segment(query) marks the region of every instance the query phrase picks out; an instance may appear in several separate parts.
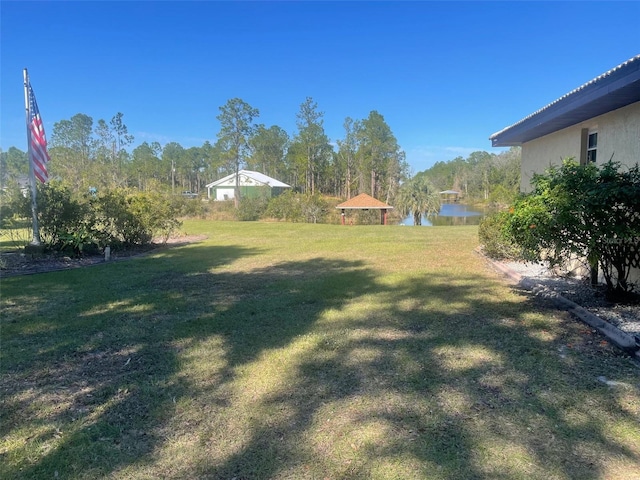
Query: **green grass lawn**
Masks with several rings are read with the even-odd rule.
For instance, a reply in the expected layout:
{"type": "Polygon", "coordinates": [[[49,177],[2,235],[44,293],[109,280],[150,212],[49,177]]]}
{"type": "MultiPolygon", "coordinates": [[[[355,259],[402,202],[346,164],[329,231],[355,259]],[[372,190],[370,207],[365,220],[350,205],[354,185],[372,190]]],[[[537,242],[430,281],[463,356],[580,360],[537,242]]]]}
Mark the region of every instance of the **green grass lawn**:
{"type": "Polygon", "coordinates": [[[640,477],[640,369],[583,325],[523,291],[512,288],[476,254],[477,227],[428,228],[193,221],[184,223],[185,233],[209,235],[204,242],[159,250],[147,256],[82,269],[2,279],[0,447],[0,479],[150,479],[154,478],[269,479],[373,478],[378,479],[631,479],[640,477]],[[600,376],[619,383],[611,386],[597,380],[600,376]]]}
{"type": "Polygon", "coordinates": [[[30,242],[32,238],[32,234],[31,230],[24,228],[16,228],[12,229],[8,228],[0,229],[0,252],[11,252],[22,248],[30,242]]]}

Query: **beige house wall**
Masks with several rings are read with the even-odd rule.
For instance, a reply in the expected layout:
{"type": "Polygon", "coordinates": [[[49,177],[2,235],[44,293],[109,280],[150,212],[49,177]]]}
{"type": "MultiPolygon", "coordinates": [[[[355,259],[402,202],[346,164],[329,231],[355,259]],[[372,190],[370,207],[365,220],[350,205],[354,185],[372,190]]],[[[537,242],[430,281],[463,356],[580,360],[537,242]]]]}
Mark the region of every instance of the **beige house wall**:
{"type": "MultiPolygon", "coordinates": [[[[589,133],[598,132],[597,158],[596,164],[602,164],[612,158],[623,165],[632,166],[640,161],[640,101],[627,106],[523,144],[522,152],[521,189],[524,193],[531,191],[531,179],[534,173],[542,173],[551,165],[559,165],[563,159],[569,157],[580,158],[582,145],[582,129],[588,129],[589,133]]],[[[640,269],[632,269],[629,280],[636,283],[640,282],[640,269]]]]}
{"type": "Polygon", "coordinates": [[[521,191],[526,192],[531,191],[531,180],[534,173],[542,173],[551,165],[559,165],[564,158],[572,157],[580,159],[582,140],[582,129],[588,129],[589,133],[598,132],[597,159],[597,164],[605,163],[613,156],[613,160],[629,166],[634,165],[640,161],[640,101],[630,105],[567,128],[522,144],[521,191]]]}

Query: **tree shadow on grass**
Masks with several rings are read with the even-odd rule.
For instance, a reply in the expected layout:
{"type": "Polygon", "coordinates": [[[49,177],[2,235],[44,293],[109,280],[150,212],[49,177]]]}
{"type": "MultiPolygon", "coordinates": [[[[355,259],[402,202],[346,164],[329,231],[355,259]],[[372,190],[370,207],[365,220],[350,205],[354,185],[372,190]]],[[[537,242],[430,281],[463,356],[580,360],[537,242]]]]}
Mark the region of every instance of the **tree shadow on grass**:
{"type": "MultiPolygon", "coordinates": [[[[558,355],[558,324],[529,320],[530,313],[548,308],[530,297],[495,298],[495,285],[475,276],[415,276],[397,284],[383,281],[363,262],[319,258],[258,266],[248,271],[224,270],[228,264],[260,252],[234,247],[195,246],[99,270],[94,277],[113,283],[89,282],[78,271],[53,274],[40,302],[20,314],[11,312],[3,336],[3,409],[0,435],[26,441],[34,461],[14,460],[11,445],[3,450],[4,478],[86,478],[109,476],[196,478],[373,478],[388,475],[406,478],[507,478],[522,477],[599,478],[605,473],[602,457],[619,458],[625,465],[640,464],[639,452],[612,437],[603,416],[590,416],[590,404],[610,413],[621,409],[621,397],[595,382],[597,362],[558,355]],[[71,300],[65,314],[43,321],[47,303],[66,293],[71,300]]],[[[633,413],[624,413],[627,428],[638,428],[633,413]]],[[[24,301],[37,296],[25,286],[24,301]]]]}
{"type": "MultiPolygon", "coordinates": [[[[223,384],[235,378],[234,369],[257,358],[263,350],[285,347],[293,338],[304,334],[326,308],[339,308],[343,299],[367,292],[373,277],[360,263],[316,259],[300,262],[287,262],[246,272],[215,271],[238,259],[257,253],[240,247],[191,247],[187,253],[174,250],[158,257],[111,265],[91,272],[96,281],[89,281],[77,271],[52,273],[40,279],[39,291],[21,288],[20,302],[39,299],[21,308],[13,299],[3,336],[3,401],[1,435],[16,442],[2,450],[4,478],[49,478],[54,474],[63,478],[98,478],[134,464],[141,465],[151,461],[151,456],[171,435],[163,426],[176,415],[176,406],[197,393],[198,385],[181,369],[186,361],[182,355],[215,338],[220,340],[219,348],[207,355],[221,354],[217,364],[203,366],[217,371],[218,381],[223,384]],[[46,315],[51,301],[65,296],[68,307],[54,317],[46,315]],[[22,440],[32,452],[19,459],[11,449],[22,440]],[[313,285],[324,291],[319,297],[313,285]],[[32,462],[24,461],[30,456],[37,459],[32,462]]],[[[27,285],[17,278],[12,284],[27,285]]],[[[221,395],[220,403],[229,402],[221,395]]]]}
{"type": "Polygon", "coordinates": [[[179,248],[164,252],[158,257],[148,257],[81,270],[50,273],[27,279],[17,278],[5,281],[2,347],[2,408],[0,422],[0,436],[6,438],[27,426],[27,433],[15,437],[26,444],[22,454],[26,457],[13,459],[10,446],[2,450],[4,478],[50,478],[56,472],[64,477],[98,477],[122,465],[135,461],[152,451],[157,440],[150,426],[161,420],[182,388],[170,379],[177,369],[175,354],[168,346],[175,324],[181,322],[183,314],[172,305],[173,299],[184,296],[184,279],[190,279],[190,273],[223,266],[259,252],[239,246],[205,248],[197,246],[188,252],[179,248]],[[197,269],[179,273],[172,267],[183,265],[182,259],[198,261],[197,269]],[[21,463],[30,457],[40,459],[30,464],[21,463]]]}
{"type": "MultiPolygon", "coordinates": [[[[598,363],[560,356],[550,330],[580,329],[571,319],[561,326],[527,319],[531,311],[552,312],[536,299],[505,301],[492,298],[493,289],[478,278],[462,278],[453,286],[450,277],[429,275],[409,281],[390,289],[374,282],[367,289],[387,307],[357,318],[346,316],[314,330],[320,340],[300,356],[293,379],[286,387],[275,387],[253,405],[264,417],[253,423],[243,447],[219,463],[212,459],[198,467],[205,478],[375,478],[382,477],[423,478],[546,478],[553,474],[561,478],[601,478],[608,473],[606,459],[617,459],[622,468],[640,465],[638,445],[629,445],[612,435],[606,416],[590,414],[593,406],[620,416],[622,424],[640,434],[636,416],[630,410],[621,414],[625,396],[596,383],[598,363]]],[[[639,395],[637,385],[631,395],[639,395]]]]}

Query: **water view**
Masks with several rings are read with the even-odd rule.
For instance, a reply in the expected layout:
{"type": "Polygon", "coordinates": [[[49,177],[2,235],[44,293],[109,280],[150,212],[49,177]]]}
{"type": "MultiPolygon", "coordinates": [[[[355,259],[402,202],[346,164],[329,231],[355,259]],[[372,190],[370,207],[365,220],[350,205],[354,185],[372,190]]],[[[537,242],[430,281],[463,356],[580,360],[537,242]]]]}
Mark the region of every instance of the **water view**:
{"type": "MultiPolygon", "coordinates": [[[[467,205],[454,203],[447,203],[442,204],[438,215],[427,217],[422,216],[422,226],[441,226],[464,225],[478,225],[480,221],[488,212],[479,207],[472,207],[467,205]]],[[[413,226],[414,222],[413,215],[409,215],[400,222],[401,225],[413,226]]]]}

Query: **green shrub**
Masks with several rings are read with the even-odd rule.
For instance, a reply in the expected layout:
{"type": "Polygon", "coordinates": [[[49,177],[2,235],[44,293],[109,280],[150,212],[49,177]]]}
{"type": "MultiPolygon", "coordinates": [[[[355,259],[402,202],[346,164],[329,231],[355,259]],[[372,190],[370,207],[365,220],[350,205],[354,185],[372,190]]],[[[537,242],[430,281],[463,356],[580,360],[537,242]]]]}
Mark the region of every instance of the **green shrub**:
{"type": "Polygon", "coordinates": [[[211,201],[207,203],[203,203],[203,215],[205,219],[223,221],[230,221],[236,219],[236,211],[234,203],[231,199],[227,201],[211,201]]]}
{"type": "Polygon", "coordinates": [[[497,212],[483,218],[480,223],[478,233],[480,242],[483,247],[483,251],[488,257],[496,259],[519,259],[521,256],[521,250],[515,243],[513,239],[506,229],[506,225],[509,219],[509,212],[497,212]]]}
{"type": "MultiPolygon", "coordinates": [[[[75,198],[71,190],[65,185],[55,182],[50,182],[38,186],[37,196],[38,222],[41,240],[46,249],[63,250],[69,246],[69,238],[81,231],[90,230],[89,211],[89,205],[75,198]]],[[[24,212],[25,218],[30,218],[30,212],[24,212]]]]}
{"type": "Polygon", "coordinates": [[[266,215],[275,219],[293,222],[323,223],[328,213],[328,203],[321,195],[317,194],[312,195],[296,193],[292,191],[288,191],[270,200],[266,210],[266,215]]]}
{"type": "Polygon", "coordinates": [[[267,207],[267,200],[261,197],[257,198],[243,197],[240,200],[236,213],[237,220],[242,221],[255,221],[260,219],[266,211],[267,207]]]}
{"type": "Polygon", "coordinates": [[[302,195],[302,212],[307,223],[323,223],[328,212],[328,203],[323,199],[321,195],[317,194],[309,195],[302,195]]]}
{"type": "Polygon", "coordinates": [[[0,190],[0,228],[14,228],[16,223],[20,223],[20,219],[25,219],[26,216],[31,216],[30,209],[30,200],[29,196],[25,196],[17,184],[16,185],[12,185],[5,190],[0,190]]]}
{"type": "MultiPolygon", "coordinates": [[[[129,206],[129,210],[135,217],[146,231],[151,234],[151,238],[160,237],[164,243],[180,227],[181,222],[177,220],[178,211],[178,207],[165,196],[157,193],[144,193],[129,194],[127,198],[129,206]]],[[[191,203],[201,204],[200,202],[191,200],[191,203]]]]}
{"type": "Polygon", "coordinates": [[[566,159],[561,166],[552,166],[543,175],[535,175],[532,181],[533,191],[516,202],[506,227],[528,258],[540,259],[544,258],[552,265],[565,263],[574,258],[586,258],[591,268],[599,267],[605,279],[608,293],[624,294],[635,287],[629,280],[630,269],[640,267],[640,214],[640,169],[637,164],[631,168],[622,169],[618,163],[610,161],[599,167],[593,164],[580,165],[572,159],[566,159]]]}
{"type": "Polygon", "coordinates": [[[171,206],[177,217],[205,218],[206,214],[205,204],[198,198],[190,199],[192,198],[186,198],[182,196],[174,196],[172,199],[171,206]]]}
{"type": "Polygon", "coordinates": [[[276,197],[270,199],[267,207],[266,214],[269,217],[279,220],[283,220],[291,222],[303,222],[304,218],[301,201],[300,200],[300,195],[291,190],[289,190],[276,197]]]}
{"type": "Polygon", "coordinates": [[[64,233],[60,235],[60,243],[56,246],[60,251],[72,253],[79,256],[85,253],[96,253],[98,249],[95,239],[89,230],[84,226],[79,226],[76,230],[64,233]]]}
{"type": "Polygon", "coordinates": [[[493,205],[500,207],[511,205],[515,200],[517,196],[512,189],[506,187],[505,185],[499,184],[494,187],[491,191],[489,195],[489,202],[493,205]]]}
{"type": "Polygon", "coordinates": [[[93,230],[101,246],[109,245],[113,247],[124,246],[143,245],[151,243],[154,237],[161,237],[165,242],[180,225],[177,217],[180,204],[173,203],[170,198],[157,193],[137,192],[128,192],[124,190],[114,190],[106,192],[92,200],[93,210],[93,230]]]}
{"type": "MultiPolygon", "coordinates": [[[[108,245],[114,248],[150,244],[154,237],[159,237],[165,241],[181,225],[177,218],[181,204],[175,204],[169,195],[147,192],[141,192],[119,189],[81,196],[73,194],[69,187],[57,182],[50,182],[39,186],[37,195],[39,231],[43,246],[48,250],[71,252],[78,255],[92,251],[97,251],[108,245]]],[[[16,220],[30,223],[31,212],[30,199],[17,198],[11,208],[12,217],[5,220],[6,225],[16,226],[16,220]]]]}
{"type": "Polygon", "coordinates": [[[153,235],[152,231],[145,226],[143,219],[138,217],[131,208],[126,191],[122,190],[111,190],[103,193],[91,200],[92,207],[92,222],[94,234],[102,248],[107,245],[116,248],[147,244],[151,242],[153,235]]]}

